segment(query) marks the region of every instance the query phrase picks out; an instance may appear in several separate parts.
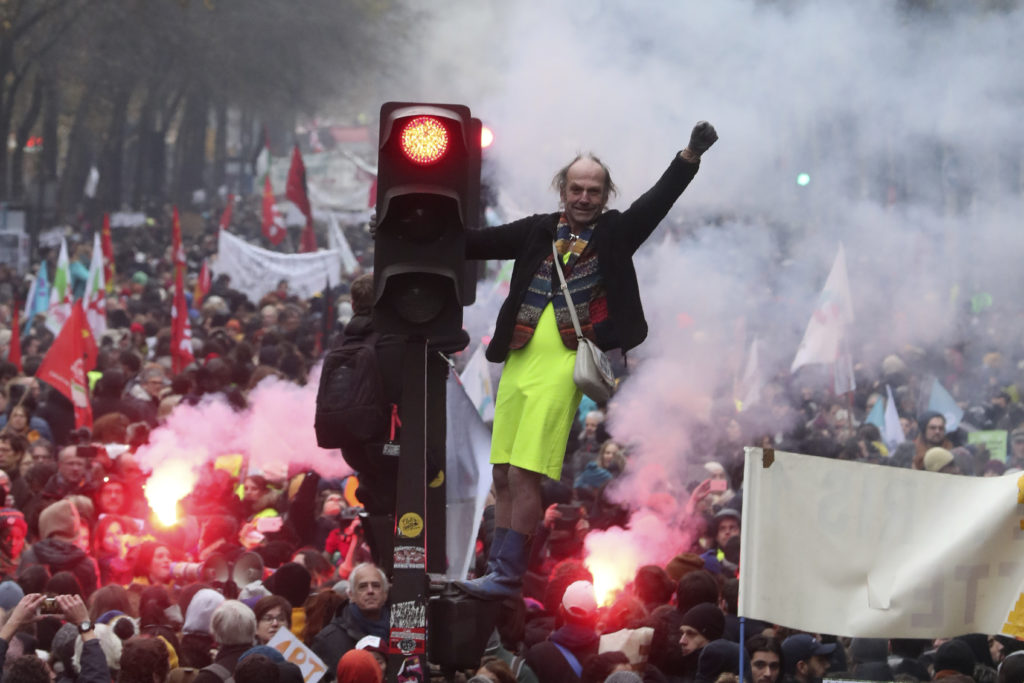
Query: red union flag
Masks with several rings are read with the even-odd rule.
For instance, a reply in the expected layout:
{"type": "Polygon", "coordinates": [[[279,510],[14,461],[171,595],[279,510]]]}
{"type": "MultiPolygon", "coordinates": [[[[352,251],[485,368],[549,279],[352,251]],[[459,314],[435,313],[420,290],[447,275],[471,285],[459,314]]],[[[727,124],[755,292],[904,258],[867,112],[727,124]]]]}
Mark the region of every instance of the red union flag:
{"type": "Polygon", "coordinates": [[[298,145],[294,145],[288,177],[286,191],[286,197],[296,205],[306,218],[306,223],[300,238],[300,252],[316,252],[317,248],[310,202],[308,195],[305,166],[298,145]]]}
{"type": "Polygon", "coordinates": [[[95,362],[97,350],[95,342],[87,326],[81,299],[72,306],[71,313],[37,370],[36,377],[48,383],[72,402],[74,409],[76,427],[92,427],[92,414],[87,389],[86,373],[95,362]]]}
{"type": "Polygon", "coordinates": [[[284,239],[286,235],[286,231],[283,225],[283,220],[277,210],[274,199],[274,194],[268,173],[265,179],[262,201],[262,228],[263,234],[271,244],[275,246],[279,245],[284,239]]]}
{"type": "Polygon", "coordinates": [[[233,208],[235,197],[233,193],[229,193],[227,197],[226,204],[220,220],[219,227],[220,230],[228,230],[230,227],[233,215],[233,208]]]}

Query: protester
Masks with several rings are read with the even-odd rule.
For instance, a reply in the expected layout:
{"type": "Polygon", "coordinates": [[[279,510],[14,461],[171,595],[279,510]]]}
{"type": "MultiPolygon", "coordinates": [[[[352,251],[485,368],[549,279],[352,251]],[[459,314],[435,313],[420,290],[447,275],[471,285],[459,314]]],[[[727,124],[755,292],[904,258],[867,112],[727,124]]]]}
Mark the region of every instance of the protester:
{"type": "Polygon", "coordinates": [[[505,362],[495,404],[491,457],[496,498],[496,533],[490,556],[495,560],[487,575],[458,586],[473,596],[489,600],[518,596],[529,555],[529,540],[543,516],[541,478],[560,479],[567,438],[582,395],[572,380],[577,342],[566,299],[553,284],[554,267],[567,268],[566,280],[586,335],[604,349],[629,349],[642,342],[647,333],[632,258],[634,253],[651,234],[697,172],[701,155],[718,140],[714,127],[702,121],[692,131],[689,145],[675,156],[669,168],[655,186],[624,213],[603,211],[614,188],[608,169],[593,156],[578,157],[555,176],[563,211],[529,218],[503,227],[468,233],[467,257],[515,259],[507,303],[502,308],[486,356],[493,362],[505,362]],[[562,263],[554,264],[553,245],[562,263]]]}

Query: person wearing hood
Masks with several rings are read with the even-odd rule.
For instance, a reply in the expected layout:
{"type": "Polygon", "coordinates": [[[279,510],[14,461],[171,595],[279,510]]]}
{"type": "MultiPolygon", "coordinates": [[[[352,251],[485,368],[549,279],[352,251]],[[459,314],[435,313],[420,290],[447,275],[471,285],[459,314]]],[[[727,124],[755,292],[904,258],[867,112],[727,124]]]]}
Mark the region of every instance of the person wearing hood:
{"type": "Polygon", "coordinates": [[[23,515],[19,510],[12,508],[0,508],[0,579],[14,578],[21,555],[24,548],[27,531],[27,525],[23,515]]]}
{"type": "Polygon", "coordinates": [[[68,500],[60,500],[43,509],[39,517],[39,528],[41,540],[35,543],[22,554],[18,572],[19,574],[27,567],[35,565],[43,565],[53,574],[62,571],[71,571],[78,580],[86,599],[98,588],[98,571],[95,561],[81,548],[75,544],[80,535],[81,521],[76,507],[68,500]]]}
{"type": "Polygon", "coordinates": [[[579,683],[583,667],[590,658],[597,654],[600,638],[596,630],[598,607],[592,583],[585,581],[576,581],[567,587],[560,603],[558,616],[560,625],[545,640],[530,647],[525,656],[526,663],[535,673],[539,683],[579,683]]]}

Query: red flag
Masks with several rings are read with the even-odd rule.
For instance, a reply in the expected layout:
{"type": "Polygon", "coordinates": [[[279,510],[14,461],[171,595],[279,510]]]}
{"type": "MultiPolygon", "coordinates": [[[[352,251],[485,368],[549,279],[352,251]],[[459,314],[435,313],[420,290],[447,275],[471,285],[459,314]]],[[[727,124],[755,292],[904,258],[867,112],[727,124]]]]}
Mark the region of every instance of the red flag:
{"type": "Polygon", "coordinates": [[[108,294],[113,293],[115,285],[115,265],[112,244],[112,239],[109,213],[104,214],[101,234],[101,238],[104,269],[105,289],[108,294]]]}
{"type": "Polygon", "coordinates": [[[221,217],[219,225],[220,230],[229,230],[233,215],[234,195],[233,193],[229,193],[227,197],[227,202],[221,217]]]}
{"type": "Polygon", "coordinates": [[[276,209],[273,191],[269,174],[265,178],[264,189],[262,201],[262,228],[263,234],[275,247],[284,240],[286,233],[276,209]]]}
{"type": "Polygon", "coordinates": [[[312,214],[308,194],[305,168],[298,145],[294,145],[288,177],[286,191],[286,197],[296,205],[306,218],[306,224],[301,235],[299,252],[311,252],[317,250],[312,214]]]}
{"type": "Polygon", "coordinates": [[[182,243],[180,221],[177,207],[173,208],[172,237],[172,250],[174,261],[175,279],[172,312],[171,354],[172,372],[179,373],[194,360],[191,341],[192,336],[184,290],[184,272],[186,267],[185,256],[182,243]]]}
{"type": "Polygon", "coordinates": [[[11,326],[11,339],[9,344],[8,361],[15,365],[20,373],[23,369],[22,366],[22,356],[20,338],[19,308],[15,304],[13,312],[11,326]]]}
{"type": "Polygon", "coordinates": [[[377,176],[374,176],[372,180],[370,188],[368,192],[368,201],[367,208],[375,208],[377,201],[377,197],[378,181],[377,176]]]}
{"type": "Polygon", "coordinates": [[[95,342],[88,328],[81,299],[73,304],[70,315],[43,359],[36,373],[37,378],[48,383],[72,402],[74,408],[76,428],[92,426],[92,413],[88,397],[86,373],[90,367],[90,358],[94,366],[97,351],[95,342]]]}
{"type": "Polygon", "coordinates": [[[208,265],[208,261],[204,258],[201,269],[196,282],[194,293],[193,304],[196,309],[200,308],[205,297],[209,293],[212,284],[210,271],[208,265]]]}

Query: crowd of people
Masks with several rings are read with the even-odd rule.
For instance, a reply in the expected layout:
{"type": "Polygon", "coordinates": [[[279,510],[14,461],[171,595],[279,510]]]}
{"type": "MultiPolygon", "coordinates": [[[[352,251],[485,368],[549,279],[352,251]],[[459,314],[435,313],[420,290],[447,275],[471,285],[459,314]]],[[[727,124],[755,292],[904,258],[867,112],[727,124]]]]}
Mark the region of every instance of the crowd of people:
{"type": "MultiPolygon", "coordinates": [[[[92,376],[92,429],[76,429],[71,401],[33,376],[54,336],[41,318],[10,330],[14,307],[21,307],[30,280],[0,265],[0,357],[6,356],[12,334],[21,334],[21,366],[0,361],[0,677],[9,681],[298,681],[302,672],[270,644],[283,629],[309,647],[328,668],[323,680],[379,682],[387,673],[390,581],[361,526],[356,474],[339,481],[308,470],[257,471],[237,462],[207,462],[195,490],[182,501],[181,523],[165,526],[155,518],[144,495],[148,473],[136,455],[176,406],[213,397],[242,410],[253,387],[269,376],[302,384],[324,350],[344,336],[347,291],[303,301],[289,293],[286,282],[256,303],[218,278],[201,303],[190,297],[196,363],[175,375],[170,364],[171,266],[169,216],[161,216],[153,228],[116,234],[116,282],[107,301],[108,324],[92,376]]],[[[745,621],[742,638],[737,606],[744,445],[768,446],[813,455],[971,476],[997,476],[1024,468],[1024,426],[1019,359],[954,345],[936,354],[898,349],[877,368],[859,368],[856,393],[838,398],[788,375],[765,383],[757,404],[740,407],[726,395],[693,435],[688,456],[703,472],[678,492],[686,512],[676,523],[686,539],[665,564],[642,566],[608,604],[599,604],[584,548],[588,532],[628,524],[632,509],[646,501],[624,501],[614,493],[638,459],[608,428],[610,406],[590,406],[579,413],[570,432],[560,479],[546,478],[540,486],[543,517],[528,535],[521,589],[499,601],[497,626],[477,666],[456,674],[475,683],[732,682],[740,673],[758,683],[816,683],[823,678],[980,683],[1024,681],[1024,661],[1017,640],[993,634],[968,634],[941,640],[876,640],[797,632],[784,625],[745,621]],[[887,384],[894,389],[906,441],[893,448],[866,418],[887,384]],[[954,431],[941,414],[926,411],[927,377],[937,378],[966,409],[954,431]],[[1009,433],[1007,453],[991,453],[966,438],[977,429],[1004,429],[1009,433]]],[[[494,505],[487,506],[482,523],[474,574],[487,577],[495,526],[494,505]]],[[[216,216],[210,214],[205,232],[189,239],[192,270],[215,249],[216,216]]],[[[436,667],[408,666],[390,674],[403,681],[442,675],[436,667]]],[[[86,264],[89,249],[81,248],[75,257],[86,264]]]]}

